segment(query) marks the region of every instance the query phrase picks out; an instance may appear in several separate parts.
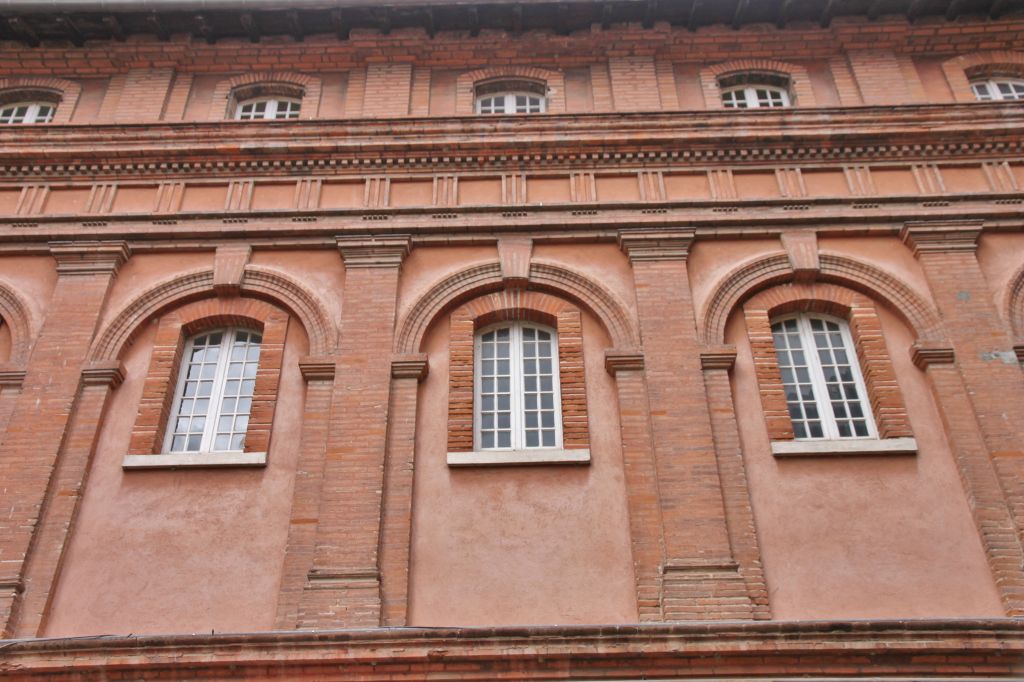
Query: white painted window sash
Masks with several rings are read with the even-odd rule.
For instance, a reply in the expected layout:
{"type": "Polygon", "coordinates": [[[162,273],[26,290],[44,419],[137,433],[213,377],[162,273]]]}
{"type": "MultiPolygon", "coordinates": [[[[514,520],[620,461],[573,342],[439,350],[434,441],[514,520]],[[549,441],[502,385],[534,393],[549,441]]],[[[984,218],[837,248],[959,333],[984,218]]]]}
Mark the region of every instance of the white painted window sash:
{"type": "Polygon", "coordinates": [[[235,120],[293,120],[298,117],[299,112],[295,112],[295,116],[287,117],[277,118],[277,114],[279,109],[283,111],[294,104],[299,104],[297,100],[285,98],[264,97],[266,98],[260,98],[250,99],[238,102],[235,111],[235,120]],[[243,118],[244,111],[242,110],[248,105],[256,105],[260,103],[267,103],[262,115],[250,115],[243,118]]]}
{"type": "Polygon", "coordinates": [[[500,93],[484,95],[477,98],[476,103],[476,113],[499,114],[515,114],[546,113],[546,97],[534,93],[522,92],[511,92],[509,93],[500,93]],[[524,97],[528,98],[528,109],[532,106],[534,99],[539,105],[539,112],[517,112],[516,97],[524,97]],[[483,111],[485,100],[493,100],[494,104],[492,106],[495,110],[486,112],[483,111]],[[502,101],[500,111],[496,111],[498,101],[502,101]]]}
{"type": "Polygon", "coordinates": [[[971,81],[971,87],[978,101],[1015,101],[1024,100],[1024,80],[1003,78],[975,81],[971,81]],[[1005,92],[1002,86],[1011,91],[1010,93],[1005,92]]]}
{"type": "Polygon", "coordinates": [[[51,121],[55,113],[56,105],[48,102],[17,102],[12,104],[0,107],[0,123],[7,124],[26,124],[47,123],[51,121]],[[27,107],[26,113],[16,121],[14,113],[17,109],[23,107],[27,107]]]}
{"type": "Polygon", "coordinates": [[[778,108],[791,106],[791,102],[788,93],[785,89],[775,86],[753,84],[748,86],[728,88],[722,94],[739,94],[741,99],[745,103],[745,107],[734,106],[726,108],[778,108]],[[782,102],[781,107],[772,107],[769,105],[762,105],[757,94],[757,90],[764,90],[779,95],[782,102]]]}

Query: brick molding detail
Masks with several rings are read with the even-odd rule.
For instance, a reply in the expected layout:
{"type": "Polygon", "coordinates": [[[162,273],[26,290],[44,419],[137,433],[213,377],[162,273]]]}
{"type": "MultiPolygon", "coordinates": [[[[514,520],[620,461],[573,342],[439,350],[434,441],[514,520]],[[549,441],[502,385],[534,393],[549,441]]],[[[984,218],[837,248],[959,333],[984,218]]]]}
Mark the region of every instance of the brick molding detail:
{"type": "Polygon", "coordinates": [[[12,367],[8,365],[0,366],[0,388],[19,388],[23,385],[26,374],[26,369],[19,367],[12,367]]]}
{"type": "Polygon", "coordinates": [[[529,279],[530,264],[533,248],[533,240],[527,237],[509,237],[507,238],[499,238],[497,246],[503,282],[506,287],[525,287],[529,279]]]}
{"type": "Polygon", "coordinates": [[[28,359],[33,337],[34,326],[29,308],[21,297],[8,283],[0,282],[0,324],[6,325],[11,336],[11,348],[8,362],[23,365],[28,359]]]}
{"type": "Polygon", "coordinates": [[[780,236],[780,241],[787,254],[796,282],[813,282],[818,276],[821,269],[816,232],[808,230],[785,230],[780,236]]]}
{"type": "Polygon", "coordinates": [[[207,121],[219,121],[233,118],[233,113],[230,109],[235,100],[235,93],[240,90],[262,86],[270,89],[283,87],[294,90],[294,94],[301,94],[300,119],[313,119],[317,117],[321,94],[321,80],[317,77],[299,73],[262,71],[264,72],[250,72],[224,79],[217,83],[212,95],[207,121]]]}
{"type": "Polygon", "coordinates": [[[734,366],[737,355],[736,347],[732,345],[725,345],[720,347],[703,350],[700,354],[701,366],[703,370],[731,370],[734,366]]]}
{"type": "Polygon", "coordinates": [[[736,562],[729,558],[717,559],[712,558],[674,561],[663,565],[663,591],[662,606],[666,621],[719,620],[751,620],[753,610],[746,583],[736,562]]]}
{"type": "Polygon", "coordinates": [[[644,356],[642,352],[630,350],[608,349],[605,352],[605,367],[608,373],[615,377],[619,372],[633,371],[644,371],[644,356]]]}
{"type": "Polygon", "coordinates": [[[214,260],[214,277],[213,286],[214,290],[219,296],[236,295],[240,294],[245,267],[249,263],[252,253],[252,248],[247,244],[231,244],[217,247],[214,260]]]}
{"type": "Polygon", "coordinates": [[[945,364],[952,364],[955,360],[955,355],[954,350],[951,346],[930,344],[918,342],[913,345],[911,349],[912,360],[915,366],[923,370],[932,365],[945,364]]]}
{"type": "Polygon", "coordinates": [[[85,366],[82,370],[82,384],[92,386],[106,386],[112,389],[118,387],[123,381],[125,377],[125,370],[123,366],[120,362],[93,362],[85,366]]]}
{"type": "Polygon", "coordinates": [[[693,228],[662,228],[621,231],[618,238],[620,247],[632,262],[643,261],[686,260],[696,232],[693,228]]]}
{"type": "Polygon", "coordinates": [[[394,235],[381,237],[359,236],[340,236],[336,237],[337,246],[347,268],[399,267],[410,250],[410,239],[408,235],[394,235]]]}
{"type": "Polygon", "coordinates": [[[392,357],[391,372],[392,378],[411,378],[420,381],[426,378],[429,368],[428,356],[425,354],[414,354],[416,355],[398,356],[392,357]]]}
{"type": "Polygon", "coordinates": [[[931,221],[909,222],[905,224],[900,233],[901,240],[918,256],[923,253],[946,252],[974,252],[977,248],[978,240],[982,231],[983,224],[981,220],[963,220],[961,221],[931,221]]]}
{"type": "Polygon", "coordinates": [[[722,77],[742,73],[768,73],[789,78],[790,84],[790,91],[795,107],[816,107],[816,99],[808,72],[804,66],[771,59],[740,59],[726,62],[702,69],[700,73],[700,80],[705,99],[705,104],[708,109],[724,109],[719,81],[722,77]]]}
{"type": "Polygon", "coordinates": [[[59,78],[44,76],[7,77],[0,78],[0,95],[13,91],[24,90],[42,90],[51,92],[59,101],[51,124],[65,124],[69,123],[76,107],[81,93],[81,87],[77,82],[59,78]]]}
{"type": "Polygon", "coordinates": [[[85,276],[99,274],[116,274],[121,266],[130,256],[131,252],[127,242],[119,241],[85,241],[81,242],[50,242],[50,252],[56,261],[58,274],[64,276],[85,276]]]}
{"type": "Polygon", "coordinates": [[[317,381],[326,382],[330,382],[334,380],[336,373],[336,362],[333,358],[327,357],[319,357],[307,356],[300,359],[298,363],[300,373],[307,382],[317,381]]]}
{"type": "Polygon", "coordinates": [[[1005,50],[977,52],[954,57],[943,62],[942,69],[957,102],[975,102],[976,98],[970,87],[970,79],[990,75],[1003,75],[1012,74],[1018,78],[1024,76],[1024,52],[1005,50]]]}
{"type": "Polygon", "coordinates": [[[509,65],[507,66],[481,69],[465,72],[458,76],[456,82],[456,115],[472,115],[475,110],[475,88],[478,83],[495,80],[506,79],[512,80],[523,79],[543,82],[547,87],[547,112],[553,114],[565,113],[566,107],[564,76],[562,72],[535,67],[509,65]]]}

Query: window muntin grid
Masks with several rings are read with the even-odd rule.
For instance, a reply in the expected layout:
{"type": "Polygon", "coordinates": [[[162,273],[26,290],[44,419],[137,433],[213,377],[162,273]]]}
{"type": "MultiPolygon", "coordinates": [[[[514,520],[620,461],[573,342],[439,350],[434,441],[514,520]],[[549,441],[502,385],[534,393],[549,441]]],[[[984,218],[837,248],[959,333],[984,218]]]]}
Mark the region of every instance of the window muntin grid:
{"type": "Polygon", "coordinates": [[[1014,79],[991,79],[993,80],[973,81],[970,85],[978,101],[1012,100],[1024,100],[1024,80],[1014,79]]]}
{"type": "Polygon", "coordinates": [[[847,324],[843,321],[822,316],[801,315],[776,321],[772,326],[773,338],[795,439],[877,438],[871,414],[865,401],[866,391],[847,324]]]}
{"type": "Polygon", "coordinates": [[[166,452],[242,452],[251,408],[262,338],[258,332],[242,329],[226,329],[201,334],[190,339],[185,348],[164,448],[166,452]]]}
{"type": "Polygon", "coordinates": [[[504,324],[483,331],[476,336],[475,360],[475,438],[477,450],[510,450],[552,448],[561,447],[562,437],[557,337],[553,330],[526,324],[504,324]]]}
{"type": "Polygon", "coordinates": [[[783,88],[765,85],[747,85],[738,87],[729,88],[722,91],[722,103],[727,108],[776,108],[791,106],[788,92],[783,88]]]}
{"type": "Polygon", "coordinates": [[[301,108],[301,102],[294,99],[272,98],[260,98],[247,100],[237,104],[235,118],[239,120],[271,120],[298,119],[301,108]]]}
{"type": "Polygon", "coordinates": [[[52,122],[56,107],[53,103],[37,102],[19,102],[0,107],[0,124],[39,124],[52,122]]]}
{"type": "Polygon", "coordinates": [[[519,92],[490,94],[476,98],[477,114],[531,114],[544,113],[546,109],[546,99],[538,94],[519,92]]]}

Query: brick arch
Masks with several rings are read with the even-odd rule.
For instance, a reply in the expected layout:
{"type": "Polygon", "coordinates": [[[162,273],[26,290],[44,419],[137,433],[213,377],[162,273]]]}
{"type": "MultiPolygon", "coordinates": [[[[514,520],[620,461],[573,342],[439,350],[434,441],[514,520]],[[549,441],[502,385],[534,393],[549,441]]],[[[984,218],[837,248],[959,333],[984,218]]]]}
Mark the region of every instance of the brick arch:
{"type": "Polygon", "coordinates": [[[232,108],[235,101],[234,94],[238,89],[250,86],[264,85],[269,86],[280,85],[289,86],[302,92],[300,119],[312,119],[317,117],[321,95],[322,83],[320,78],[302,73],[279,71],[267,71],[241,74],[223,79],[215,87],[207,120],[218,121],[232,118],[232,108]]]}
{"type": "Polygon", "coordinates": [[[16,90],[45,90],[54,93],[58,100],[58,105],[54,114],[52,124],[65,124],[69,122],[77,105],[81,92],[81,87],[77,82],[59,78],[38,76],[40,77],[8,77],[0,78],[0,92],[16,90]]]}
{"type": "MultiPolygon", "coordinates": [[[[157,317],[174,308],[199,299],[212,299],[216,297],[213,287],[213,269],[205,269],[182,274],[159,283],[139,295],[120,309],[97,337],[90,354],[90,359],[96,361],[118,359],[141,331],[144,323],[157,317]]],[[[336,332],[324,305],[318,299],[289,277],[272,269],[247,265],[240,292],[246,300],[253,299],[268,301],[294,314],[302,324],[309,339],[311,355],[326,355],[332,353],[336,344],[336,332]]]]}
{"type": "Polygon", "coordinates": [[[761,290],[743,302],[743,310],[767,427],[771,440],[792,440],[794,436],[776,356],[771,325],[773,319],[781,315],[799,312],[816,312],[843,319],[848,323],[867,391],[867,396],[880,438],[908,437],[912,435],[905,404],[885,342],[875,303],[865,294],[836,283],[820,282],[811,283],[786,282],[761,290]]]}
{"type": "MultiPolygon", "coordinates": [[[[919,340],[940,341],[944,339],[941,320],[937,311],[922,297],[897,277],[875,266],[841,255],[821,251],[818,280],[823,283],[837,283],[884,302],[907,323],[919,340]]],[[[736,307],[763,289],[793,280],[794,274],[787,255],[781,252],[753,259],[739,266],[720,280],[701,315],[701,342],[708,346],[724,344],[726,321],[736,307]]]]}
{"type": "Polygon", "coordinates": [[[474,353],[476,332],[483,327],[499,321],[531,321],[553,328],[558,336],[558,359],[561,400],[563,449],[584,449],[590,447],[582,337],[582,321],[580,308],[563,298],[545,292],[507,288],[489,293],[482,293],[458,306],[451,312],[449,346],[449,379],[448,452],[469,452],[474,448],[474,353]]]}
{"type": "Polygon", "coordinates": [[[976,98],[970,87],[969,81],[973,77],[998,74],[1012,74],[1018,77],[1024,77],[1024,52],[1004,50],[978,52],[954,57],[943,62],[941,66],[957,102],[975,102],[976,98]]]}
{"type": "Polygon", "coordinates": [[[1024,338],[1024,264],[1011,277],[1001,297],[1001,309],[1004,319],[1009,325],[1014,343],[1024,338]]]}
{"type": "MultiPolygon", "coordinates": [[[[440,315],[472,297],[502,289],[503,285],[501,266],[497,261],[472,266],[447,276],[432,286],[403,314],[398,323],[394,351],[399,354],[418,353],[426,331],[440,315]]],[[[605,288],[581,274],[554,263],[534,260],[530,266],[529,289],[543,291],[562,296],[592,312],[601,322],[611,337],[614,347],[622,349],[639,348],[640,337],[636,322],[624,304],[605,288]]]]}
{"type": "Polygon", "coordinates": [[[716,64],[700,70],[700,79],[705,99],[706,107],[710,109],[723,109],[719,79],[724,76],[746,72],[765,72],[786,77],[790,80],[790,89],[794,105],[802,107],[816,106],[816,100],[807,69],[801,65],[770,59],[739,59],[716,64]]]}
{"type": "Polygon", "coordinates": [[[11,336],[11,351],[8,360],[11,364],[23,365],[28,359],[30,348],[33,327],[29,309],[19,294],[8,284],[0,282],[0,318],[3,324],[7,325],[11,336]]]}
{"type": "Polygon", "coordinates": [[[485,81],[505,78],[512,79],[525,79],[545,82],[548,89],[547,113],[562,113],[566,112],[564,73],[537,67],[513,66],[504,66],[479,69],[462,73],[457,78],[456,113],[462,115],[471,115],[475,113],[474,98],[476,84],[485,81]]]}

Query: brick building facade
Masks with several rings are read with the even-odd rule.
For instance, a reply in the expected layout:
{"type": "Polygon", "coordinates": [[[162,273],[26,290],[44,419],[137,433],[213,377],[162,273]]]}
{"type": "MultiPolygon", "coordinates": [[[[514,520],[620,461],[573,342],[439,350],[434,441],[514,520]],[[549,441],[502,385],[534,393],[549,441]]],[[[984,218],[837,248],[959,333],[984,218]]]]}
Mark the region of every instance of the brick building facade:
{"type": "Polygon", "coordinates": [[[1024,8],[1012,1],[699,0],[324,2],[115,2],[0,2],[0,209],[0,625],[0,677],[72,679],[607,679],[878,676],[1012,677],[1024,670],[1024,129],[1024,8]]]}

